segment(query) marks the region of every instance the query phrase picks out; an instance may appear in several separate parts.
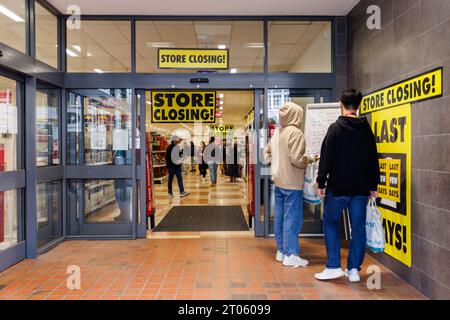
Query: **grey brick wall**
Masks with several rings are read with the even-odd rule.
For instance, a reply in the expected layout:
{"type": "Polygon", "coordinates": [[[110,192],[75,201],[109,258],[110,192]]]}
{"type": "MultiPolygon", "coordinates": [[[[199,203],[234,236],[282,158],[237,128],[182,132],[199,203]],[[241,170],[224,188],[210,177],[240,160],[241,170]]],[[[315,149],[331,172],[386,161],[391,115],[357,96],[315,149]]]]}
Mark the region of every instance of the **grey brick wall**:
{"type": "Polygon", "coordinates": [[[435,299],[450,299],[450,0],[363,0],[347,15],[347,83],[349,87],[355,87],[366,93],[394,83],[438,66],[444,66],[443,97],[412,105],[412,268],[407,267],[386,255],[374,255],[377,259],[430,298],[435,299]],[[380,5],[382,17],[382,29],[373,31],[366,29],[367,7],[373,4],[380,5]]]}

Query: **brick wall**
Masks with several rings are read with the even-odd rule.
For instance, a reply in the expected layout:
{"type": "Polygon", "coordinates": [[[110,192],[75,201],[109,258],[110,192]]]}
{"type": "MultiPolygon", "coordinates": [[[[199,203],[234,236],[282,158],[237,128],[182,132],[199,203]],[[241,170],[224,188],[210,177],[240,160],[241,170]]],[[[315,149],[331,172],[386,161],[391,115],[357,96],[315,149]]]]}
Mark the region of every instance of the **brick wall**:
{"type": "Polygon", "coordinates": [[[380,261],[431,299],[450,299],[450,100],[450,0],[363,0],[347,15],[347,85],[368,93],[438,66],[444,66],[443,97],[412,105],[412,268],[407,267],[386,255],[374,255],[380,261]],[[382,17],[382,29],[371,31],[366,28],[367,7],[374,4],[380,6],[382,17]]]}

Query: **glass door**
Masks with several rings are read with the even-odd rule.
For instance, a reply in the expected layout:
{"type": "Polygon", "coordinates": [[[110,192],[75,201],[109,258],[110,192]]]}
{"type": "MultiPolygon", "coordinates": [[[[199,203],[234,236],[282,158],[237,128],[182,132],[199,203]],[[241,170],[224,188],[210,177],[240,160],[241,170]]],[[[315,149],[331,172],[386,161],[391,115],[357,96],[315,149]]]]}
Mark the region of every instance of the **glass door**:
{"type": "MultiPolygon", "coordinates": [[[[279,128],[279,110],[282,105],[287,102],[293,102],[300,106],[304,111],[304,115],[301,129],[304,133],[306,114],[306,105],[316,103],[326,103],[331,101],[331,90],[276,89],[272,89],[268,91],[268,103],[267,122],[268,130],[264,131],[267,136],[267,142],[271,137],[278,126],[279,128]]],[[[315,205],[303,202],[303,223],[301,233],[304,236],[320,236],[323,234],[322,227],[322,217],[323,209],[322,205],[315,205]]],[[[275,203],[274,194],[274,185],[271,180],[270,175],[270,169],[267,169],[268,172],[264,176],[265,181],[263,189],[264,189],[262,202],[267,209],[266,214],[269,223],[266,228],[266,235],[270,236],[274,234],[275,203]]]]}

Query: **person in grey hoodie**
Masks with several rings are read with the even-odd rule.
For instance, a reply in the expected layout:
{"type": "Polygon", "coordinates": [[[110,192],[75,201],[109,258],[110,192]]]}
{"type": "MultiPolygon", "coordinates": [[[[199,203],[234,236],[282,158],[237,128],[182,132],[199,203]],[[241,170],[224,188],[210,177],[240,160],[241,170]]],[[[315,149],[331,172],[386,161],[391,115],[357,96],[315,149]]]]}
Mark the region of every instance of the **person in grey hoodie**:
{"type": "Polygon", "coordinates": [[[315,160],[305,155],[306,144],[303,133],[300,128],[303,116],[303,109],[294,103],[288,102],[280,108],[279,115],[281,128],[277,129],[266,147],[264,151],[265,159],[271,162],[272,175],[272,179],[275,185],[275,236],[277,244],[277,249],[276,260],[284,264],[282,265],[295,268],[308,266],[308,261],[299,256],[300,252],[298,236],[301,230],[302,223],[303,195],[303,189],[305,170],[309,162],[315,160]]]}

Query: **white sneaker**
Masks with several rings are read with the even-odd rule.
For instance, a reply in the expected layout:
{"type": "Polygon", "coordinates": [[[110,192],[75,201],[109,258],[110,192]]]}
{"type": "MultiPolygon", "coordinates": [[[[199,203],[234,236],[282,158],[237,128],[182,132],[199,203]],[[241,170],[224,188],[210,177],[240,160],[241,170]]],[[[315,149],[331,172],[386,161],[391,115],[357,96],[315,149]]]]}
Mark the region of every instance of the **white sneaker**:
{"type": "Polygon", "coordinates": [[[174,195],[169,193],[168,196],[170,199],[174,198],[174,195]]]}
{"type": "Polygon", "coordinates": [[[184,192],[180,194],[180,198],[182,198],[187,196],[191,193],[185,192],[184,192]]]}
{"type": "Polygon", "coordinates": [[[345,274],[345,273],[341,268],[331,269],[326,268],[325,270],[320,273],[315,274],[315,278],[318,280],[331,280],[340,278],[346,275],[345,274]]]}
{"type": "Polygon", "coordinates": [[[284,266],[295,268],[301,267],[305,267],[310,263],[306,260],[301,258],[300,257],[293,254],[292,255],[288,257],[286,256],[284,256],[283,263],[284,266]]]}
{"type": "Polygon", "coordinates": [[[281,262],[283,262],[284,258],[284,254],[280,251],[277,251],[276,256],[276,261],[281,262]]]}
{"type": "Polygon", "coordinates": [[[351,271],[346,270],[346,275],[348,278],[350,282],[360,282],[360,277],[358,269],[354,268],[350,270],[351,271]]]}

